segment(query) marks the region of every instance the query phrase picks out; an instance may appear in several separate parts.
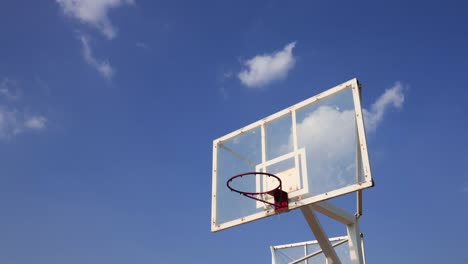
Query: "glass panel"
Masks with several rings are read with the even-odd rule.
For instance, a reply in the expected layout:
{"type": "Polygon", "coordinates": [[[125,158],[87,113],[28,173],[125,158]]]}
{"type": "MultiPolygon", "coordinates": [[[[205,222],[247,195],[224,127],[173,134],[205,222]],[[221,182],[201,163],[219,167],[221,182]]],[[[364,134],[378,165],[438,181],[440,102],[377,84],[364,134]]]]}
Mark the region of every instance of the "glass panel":
{"type": "Polygon", "coordinates": [[[282,117],[274,120],[266,124],[266,145],[267,161],[277,157],[284,155],[293,151],[293,145],[289,142],[292,142],[291,138],[292,124],[292,117],[290,113],[282,117]]]}
{"type": "MultiPolygon", "coordinates": [[[[278,176],[283,184],[283,190],[287,191],[292,202],[331,192],[359,183],[355,172],[363,167],[356,168],[357,154],[356,122],[352,86],[316,101],[297,109],[295,105],[288,111],[281,112],[282,116],[264,123],[264,145],[266,157],[262,157],[262,136],[261,121],[254,124],[256,127],[250,129],[219,143],[216,147],[216,198],[216,214],[214,218],[216,224],[222,224],[235,220],[240,220],[229,225],[241,224],[245,217],[256,215],[247,220],[252,220],[266,216],[271,208],[261,202],[251,199],[229,190],[226,185],[227,180],[237,174],[248,172],[260,171],[272,173],[278,176]],[[298,143],[296,152],[293,145],[293,141],[298,143]],[[296,123],[292,124],[294,114],[296,123]]],[[[263,176],[246,176],[233,182],[233,187],[241,191],[256,192],[269,190],[271,186],[268,180],[263,180],[263,176]]]]}
{"type": "Polygon", "coordinates": [[[353,98],[351,89],[346,89],[339,93],[297,110],[296,115],[298,148],[306,148],[306,160],[309,189],[310,193],[308,197],[332,191],[356,183],[356,170],[355,166],[356,158],[356,124],[353,98]]]}
{"type": "MultiPolygon", "coordinates": [[[[257,208],[256,201],[229,190],[226,185],[228,179],[236,174],[255,171],[255,167],[261,162],[261,135],[260,126],[251,130],[245,132],[227,141],[219,143],[217,147],[218,154],[217,165],[217,172],[218,176],[217,183],[217,200],[223,202],[217,204],[217,208],[216,223],[223,223],[256,213],[263,208],[257,208]]],[[[255,175],[232,181],[236,189],[247,191],[255,190],[256,186],[255,175]]]]}

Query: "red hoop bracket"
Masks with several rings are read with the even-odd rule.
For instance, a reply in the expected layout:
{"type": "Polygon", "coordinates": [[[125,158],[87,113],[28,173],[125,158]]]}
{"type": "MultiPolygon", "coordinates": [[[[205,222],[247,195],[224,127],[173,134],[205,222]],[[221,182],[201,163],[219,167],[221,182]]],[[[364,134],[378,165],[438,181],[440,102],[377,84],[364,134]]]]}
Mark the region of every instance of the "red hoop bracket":
{"type": "Polygon", "coordinates": [[[232,191],[236,192],[249,198],[274,206],[275,213],[283,212],[288,210],[288,193],[282,190],[282,183],[281,179],[277,176],[273,174],[264,172],[247,172],[245,173],[239,174],[232,177],[226,182],[227,187],[232,191]],[[241,178],[245,176],[254,176],[256,175],[264,175],[268,177],[272,177],[278,180],[278,186],[270,190],[262,192],[247,192],[240,190],[234,188],[229,185],[234,179],[241,178]],[[272,203],[255,196],[266,194],[274,197],[274,203],[272,203]]]}

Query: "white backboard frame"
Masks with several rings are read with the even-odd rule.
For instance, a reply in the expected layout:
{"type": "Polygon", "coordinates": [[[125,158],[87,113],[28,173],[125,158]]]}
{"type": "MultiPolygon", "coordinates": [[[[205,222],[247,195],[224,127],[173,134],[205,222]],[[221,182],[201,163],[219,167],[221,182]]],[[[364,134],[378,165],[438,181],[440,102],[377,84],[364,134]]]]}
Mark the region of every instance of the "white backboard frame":
{"type": "MultiPolygon", "coordinates": [[[[292,106],[226,135],[213,141],[213,166],[212,189],[212,208],[211,231],[214,232],[256,220],[276,214],[274,209],[266,207],[265,210],[251,215],[239,217],[240,218],[223,223],[217,223],[217,184],[217,147],[223,142],[238,136],[243,133],[258,127],[262,127],[262,140],[264,140],[264,128],[265,124],[291,113],[293,120],[293,124],[295,124],[295,112],[303,107],[350,88],[353,96],[358,144],[358,159],[362,165],[362,169],[363,173],[361,182],[354,184],[318,195],[302,199],[290,199],[289,204],[289,210],[291,210],[350,193],[359,191],[373,186],[373,182],[368,153],[362,107],[361,108],[360,86],[357,79],[353,79],[292,106]]],[[[294,139],[294,150],[298,152],[297,145],[297,139],[294,139]]],[[[293,125],[293,130],[297,128],[293,125]]]]}

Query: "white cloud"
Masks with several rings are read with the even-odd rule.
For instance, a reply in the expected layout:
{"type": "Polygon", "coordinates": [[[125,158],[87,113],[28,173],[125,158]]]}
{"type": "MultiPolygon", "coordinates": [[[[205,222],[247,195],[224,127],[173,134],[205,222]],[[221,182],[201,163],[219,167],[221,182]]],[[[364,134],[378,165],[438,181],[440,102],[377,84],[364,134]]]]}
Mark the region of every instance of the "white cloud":
{"type": "Polygon", "coordinates": [[[136,47],[143,49],[149,49],[149,45],[147,43],[143,42],[137,42],[136,45],[136,47]]]}
{"type": "Polygon", "coordinates": [[[7,109],[0,107],[0,139],[5,139],[17,134],[21,131],[21,125],[19,121],[18,123],[18,115],[16,111],[7,109]]]}
{"type": "Polygon", "coordinates": [[[349,110],[341,111],[337,108],[333,108],[329,106],[321,106],[306,117],[297,125],[298,141],[301,145],[312,145],[318,149],[325,149],[329,152],[325,158],[331,158],[331,156],[341,155],[345,155],[355,148],[355,133],[348,133],[355,131],[354,110],[349,110]]]}
{"type": "Polygon", "coordinates": [[[228,99],[229,97],[229,93],[228,95],[227,88],[225,86],[221,86],[219,90],[222,95],[224,99],[228,99]]]}
{"type": "Polygon", "coordinates": [[[3,96],[9,100],[18,100],[21,96],[21,90],[17,89],[16,86],[16,81],[12,80],[8,78],[3,78],[1,82],[0,83],[0,95],[3,96]]]}
{"type": "Polygon", "coordinates": [[[36,115],[37,116],[33,116],[27,117],[25,121],[24,120],[24,125],[26,128],[39,130],[45,128],[47,119],[45,117],[36,115]]]}
{"type": "Polygon", "coordinates": [[[9,109],[0,105],[0,140],[8,139],[14,136],[29,130],[41,130],[46,128],[46,120],[47,120],[44,116],[38,115],[29,116],[15,109],[9,109]]]}
{"type": "Polygon", "coordinates": [[[108,13],[110,9],[119,7],[123,5],[131,5],[135,3],[134,0],[55,0],[60,6],[65,14],[66,15],[76,19],[83,23],[90,25],[96,28],[102,32],[108,39],[112,39],[116,37],[117,33],[117,29],[112,25],[109,18],[108,13]]]}
{"type": "Polygon", "coordinates": [[[396,108],[401,109],[404,101],[403,86],[400,82],[396,82],[393,87],[386,90],[371,106],[370,110],[363,109],[365,120],[366,128],[370,131],[375,131],[376,129],[383,119],[384,114],[388,108],[392,106],[396,108]]]}
{"type": "Polygon", "coordinates": [[[228,71],[228,72],[223,73],[223,79],[228,79],[232,78],[233,74],[233,72],[232,71],[228,71]]]}
{"type": "Polygon", "coordinates": [[[243,84],[249,87],[262,87],[274,81],[281,80],[287,77],[288,72],[294,67],[295,59],[293,56],[292,51],[297,42],[293,42],[286,45],[283,50],[270,54],[258,55],[244,62],[244,63],[247,68],[243,70],[237,75],[243,84]]]}
{"type": "Polygon", "coordinates": [[[82,46],[82,53],[84,58],[87,63],[98,71],[100,75],[102,75],[105,79],[109,80],[114,76],[115,72],[114,68],[112,67],[108,61],[98,61],[94,56],[92,50],[90,46],[90,41],[88,37],[84,35],[80,35],[79,38],[81,42],[82,46]]]}
{"type": "Polygon", "coordinates": [[[307,158],[313,161],[313,166],[308,166],[308,171],[314,178],[316,184],[312,188],[312,193],[317,194],[322,193],[354,183],[355,177],[355,155],[356,145],[354,109],[340,111],[340,109],[329,106],[321,106],[306,116],[297,126],[298,142],[299,146],[306,146],[309,150],[307,154],[307,158]]]}
{"type": "Polygon", "coordinates": [[[27,111],[21,111],[11,105],[21,106],[22,91],[17,86],[17,82],[13,79],[7,78],[3,78],[0,82],[0,106],[0,140],[4,140],[29,130],[41,130],[46,128],[46,117],[36,114],[32,114],[27,111]],[[3,103],[4,99],[9,103],[3,103]]]}

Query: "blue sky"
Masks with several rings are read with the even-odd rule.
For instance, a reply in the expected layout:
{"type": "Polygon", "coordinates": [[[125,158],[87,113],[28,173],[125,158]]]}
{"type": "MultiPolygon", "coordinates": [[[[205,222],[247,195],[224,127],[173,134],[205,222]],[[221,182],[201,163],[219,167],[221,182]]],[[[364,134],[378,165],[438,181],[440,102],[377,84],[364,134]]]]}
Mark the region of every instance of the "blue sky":
{"type": "MultiPolygon", "coordinates": [[[[215,1],[70,0],[29,1],[0,2],[0,262],[12,264],[97,263],[270,263],[269,246],[311,240],[313,236],[301,214],[296,211],[217,233],[210,233],[212,140],[357,76],[363,85],[363,106],[370,112],[368,138],[375,188],[365,191],[365,211],[360,224],[365,237],[368,263],[467,263],[468,181],[466,78],[468,71],[468,4],[463,1],[368,1],[351,2],[309,1],[215,1]]],[[[342,236],[346,230],[324,218],[324,225],[330,236],[342,236]]]]}

